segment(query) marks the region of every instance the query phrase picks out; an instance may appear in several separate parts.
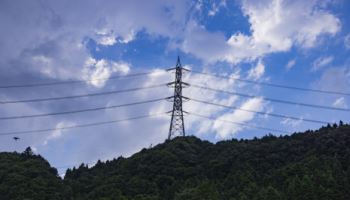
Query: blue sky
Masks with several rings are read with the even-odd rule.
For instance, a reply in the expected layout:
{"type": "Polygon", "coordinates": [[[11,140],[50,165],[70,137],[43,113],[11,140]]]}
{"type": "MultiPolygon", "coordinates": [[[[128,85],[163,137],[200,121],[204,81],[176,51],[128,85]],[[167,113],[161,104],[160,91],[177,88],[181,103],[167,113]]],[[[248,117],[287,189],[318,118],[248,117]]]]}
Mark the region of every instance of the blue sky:
{"type": "MultiPolygon", "coordinates": [[[[0,1],[0,86],[72,80],[82,80],[86,83],[45,87],[0,89],[0,101],[63,96],[147,86],[169,82],[173,79],[173,74],[163,72],[164,69],[174,67],[178,54],[185,67],[199,71],[255,81],[315,89],[350,93],[350,25],[350,2],[343,0],[312,0],[308,1],[268,0],[229,0],[205,1],[175,0],[129,1],[41,1],[37,0],[25,1],[0,1]],[[146,71],[155,71],[150,76],[118,80],[108,80],[110,76],[131,74],[146,71]]],[[[49,160],[53,166],[68,166],[86,162],[92,163],[99,159],[105,160],[120,156],[129,156],[142,148],[162,142],[167,138],[170,116],[161,116],[153,118],[96,127],[20,135],[21,141],[13,142],[11,136],[1,136],[0,151],[20,151],[29,146],[49,160]]],[[[189,83],[258,96],[250,99],[203,90],[192,87],[184,89],[184,94],[189,97],[266,113],[280,114],[299,118],[333,122],[350,121],[349,112],[319,109],[277,103],[263,100],[263,97],[348,109],[350,105],[349,95],[323,94],[255,85],[242,82],[189,73],[183,78],[189,83]]],[[[292,132],[318,128],[322,125],[288,118],[277,118],[201,104],[191,101],[184,103],[184,109],[191,112],[204,114],[217,120],[209,121],[191,116],[185,116],[186,133],[214,142],[232,138],[249,138],[263,136],[269,132],[222,122],[221,119],[292,132]]],[[[171,110],[171,103],[165,102],[80,114],[0,121],[2,133],[16,131],[52,128],[119,119],[171,110]]],[[[170,96],[173,91],[164,87],[132,93],[49,102],[10,104],[0,105],[0,116],[27,115],[113,105],[170,96]]]]}

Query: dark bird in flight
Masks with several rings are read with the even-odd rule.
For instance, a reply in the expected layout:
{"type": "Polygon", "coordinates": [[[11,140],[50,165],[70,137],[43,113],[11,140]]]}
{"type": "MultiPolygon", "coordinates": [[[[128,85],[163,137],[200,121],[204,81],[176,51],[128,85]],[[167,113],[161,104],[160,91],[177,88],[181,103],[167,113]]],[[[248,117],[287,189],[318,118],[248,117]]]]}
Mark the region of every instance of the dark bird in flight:
{"type": "Polygon", "coordinates": [[[16,141],[21,139],[18,137],[13,137],[13,139],[16,141]]]}

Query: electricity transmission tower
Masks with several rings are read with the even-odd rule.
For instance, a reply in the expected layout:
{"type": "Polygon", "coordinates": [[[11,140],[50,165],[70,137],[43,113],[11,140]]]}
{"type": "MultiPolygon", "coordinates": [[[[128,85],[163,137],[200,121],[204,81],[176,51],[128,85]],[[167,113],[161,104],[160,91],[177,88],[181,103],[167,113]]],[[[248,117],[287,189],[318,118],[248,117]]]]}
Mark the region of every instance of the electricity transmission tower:
{"type": "Polygon", "coordinates": [[[178,57],[177,61],[176,66],[175,68],[168,69],[168,71],[172,71],[175,70],[175,81],[167,84],[169,87],[173,87],[174,89],[174,95],[170,97],[166,98],[169,100],[173,102],[173,108],[171,112],[172,113],[168,137],[169,140],[173,137],[177,135],[180,136],[185,136],[184,115],[185,111],[183,111],[183,107],[182,105],[183,101],[190,100],[187,98],[182,96],[182,88],[185,87],[189,86],[189,84],[184,82],[182,82],[182,79],[183,71],[189,71],[181,66],[180,58],[178,57]]]}

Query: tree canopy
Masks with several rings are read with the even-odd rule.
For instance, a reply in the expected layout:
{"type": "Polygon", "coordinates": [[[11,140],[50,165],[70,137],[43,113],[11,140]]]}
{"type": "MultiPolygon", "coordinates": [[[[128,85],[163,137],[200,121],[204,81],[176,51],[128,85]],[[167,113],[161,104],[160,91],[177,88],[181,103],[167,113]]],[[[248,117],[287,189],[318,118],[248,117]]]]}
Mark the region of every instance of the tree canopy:
{"type": "Polygon", "coordinates": [[[29,148],[21,154],[17,153],[0,153],[0,199],[36,199],[109,200],[159,200],[169,199],[204,200],[226,199],[231,200],[281,200],[313,200],[350,199],[350,126],[342,122],[338,125],[327,126],[315,131],[307,131],[303,133],[296,133],[289,136],[278,136],[268,135],[259,139],[222,141],[215,144],[192,137],[179,137],[148,149],[144,149],[128,158],[121,157],[105,162],[100,161],[94,166],[90,168],[83,164],[79,167],[67,170],[64,179],[60,179],[56,169],[50,167],[49,163],[40,156],[33,154],[29,148]]]}

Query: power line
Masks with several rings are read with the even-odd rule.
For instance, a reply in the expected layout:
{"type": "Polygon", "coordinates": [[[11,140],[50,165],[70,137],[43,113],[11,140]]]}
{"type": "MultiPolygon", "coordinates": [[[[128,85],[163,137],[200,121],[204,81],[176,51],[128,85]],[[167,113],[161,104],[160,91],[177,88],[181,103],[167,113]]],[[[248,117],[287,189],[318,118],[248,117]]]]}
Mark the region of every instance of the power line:
{"type": "Polygon", "coordinates": [[[244,82],[257,85],[262,85],[271,87],[275,87],[279,88],[295,90],[310,92],[321,93],[325,94],[342,95],[350,96],[350,93],[344,92],[333,91],[327,90],[323,90],[307,88],[298,87],[286,85],[277,84],[273,83],[269,83],[265,82],[248,80],[246,79],[236,78],[228,76],[214,74],[210,73],[202,72],[194,70],[191,70],[191,72],[208,76],[211,76],[219,78],[236,80],[237,81],[244,82]]]}
{"type": "Polygon", "coordinates": [[[77,98],[88,97],[96,96],[109,95],[129,92],[138,91],[146,89],[150,89],[157,88],[163,86],[165,86],[165,84],[161,84],[157,85],[153,85],[145,87],[139,87],[121,90],[107,91],[108,92],[92,93],[84,94],[68,96],[59,97],[43,98],[32,99],[18,100],[4,101],[0,101],[0,104],[5,104],[24,103],[36,102],[51,101],[60,100],[77,98]]]}
{"type": "Polygon", "coordinates": [[[138,116],[124,119],[115,120],[98,122],[85,124],[75,125],[62,127],[54,128],[42,129],[32,130],[20,131],[8,132],[4,132],[0,133],[0,136],[12,135],[27,134],[36,133],[40,133],[58,130],[62,130],[71,129],[88,127],[104,125],[109,124],[122,122],[127,121],[136,120],[140,119],[153,117],[165,114],[167,113],[157,113],[155,114],[151,114],[138,116]]]}
{"type": "Polygon", "coordinates": [[[101,80],[108,80],[124,78],[136,77],[150,75],[159,72],[143,72],[139,73],[129,74],[125,75],[113,76],[107,78],[103,78],[84,80],[78,80],[60,81],[44,83],[23,84],[7,85],[0,85],[0,89],[19,88],[39,87],[44,86],[63,85],[66,84],[74,84],[87,82],[91,82],[101,80]]]}
{"type": "Polygon", "coordinates": [[[192,101],[205,104],[222,107],[231,109],[244,111],[261,115],[266,115],[268,116],[280,118],[287,119],[299,120],[309,122],[321,124],[332,124],[329,122],[317,120],[300,118],[296,117],[279,114],[270,113],[257,111],[246,109],[241,108],[233,106],[229,106],[215,103],[210,102],[191,98],[192,101]]]}
{"type": "Polygon", "coordinates": [[[286,104],[293,105],[308,107],[312,107],[313,108],[330,110],[343,111],[349,112],[350,110],[350,109],[344,108],[338,108],[327,106],[320,105],[310,104],[299,102],[290,101],[277,99],[263,97],[254,95],[250,95],[241,93],[228,91],[224,90],[216,89],[198,85],[195,85],[191,84],[191,86],[202,89],[218,92],[224,93],[232,95],[235,95],[247,98],[261,98],[264,100],[269,101],[286,104]]]}
{"type": "Polygon", "coordinates": [[[241,126],[249,127],[251,128],[263,130],[268,131],[277,132],[286,134],[290,134],[290,132],[285,131],[281,130],[268,128],[259,126],[257,126],[245,123],[231,121],[229,120],[219,119],[212,117],[199,114],[195,113],[193,113],[189,112],[188,114],[199,117],[204,118],[215,121],[220,121],[225,123],[229,123],[241,126]]]}
{"type": "Polygon", "coordinates": [[[163,98],[157,98],[159,99],[155,99],[149,100],[136,102],[124,104],[109,106],[92,108],[86,109],[74,110],[62,112],[57,112],[41,114],[31,115],[14,116],[6,117],[0,117],[0,120],[6,120],[17,119],[30,118],[43,117],[48,116],[61,115],[78,113],[94,111],[101,110],[112,109],[122,107],[132,106],[137,105],[155,102],[157,102],[165,99],[163,98]]]}

